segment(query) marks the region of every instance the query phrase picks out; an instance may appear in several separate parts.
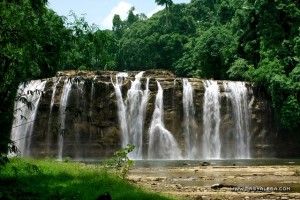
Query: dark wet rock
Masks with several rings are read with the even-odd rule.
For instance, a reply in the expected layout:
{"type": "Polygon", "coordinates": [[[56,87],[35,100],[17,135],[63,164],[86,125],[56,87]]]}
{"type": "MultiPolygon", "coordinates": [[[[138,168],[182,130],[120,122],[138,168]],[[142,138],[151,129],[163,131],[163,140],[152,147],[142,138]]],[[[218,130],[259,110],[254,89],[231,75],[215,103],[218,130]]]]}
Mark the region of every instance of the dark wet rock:
{"type": "Polygon", "coordinates": [[[210,187],[213,189],[219,189],[225,187],[229,188],[238,187],[235,185],[220,183],[216,183],[218,184],[214,184],[210,187]]]}
{"type": "Polygon", "coordinates": [[[224,187],[224,185],[220,183],[216,184],[214,184],[210,187],[213,189],[219,189],[223,187],[224,187]]]}
{"type": "Polygon", "coordinates": [[[208,166],[212,164],[209,162],[203,161],[205,162],[201,162],[200,165],[203,166],[208,166]]]}

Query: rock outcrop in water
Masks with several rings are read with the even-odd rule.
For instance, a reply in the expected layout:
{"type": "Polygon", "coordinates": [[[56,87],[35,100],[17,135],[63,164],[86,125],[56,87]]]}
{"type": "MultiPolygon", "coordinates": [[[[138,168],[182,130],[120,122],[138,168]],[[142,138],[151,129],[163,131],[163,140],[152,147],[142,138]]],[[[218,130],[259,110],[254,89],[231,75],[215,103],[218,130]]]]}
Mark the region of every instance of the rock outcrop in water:
{"type": "MultiPolygon", "coordinates": [[[[128,143],[136,144],[136,149],[130,156],[136,159],[203,159],[275,157],[274,148],[275,135],[272,129],[272,114],[267,101],[254,96],[250,83],[224,81],[204,80],[193,78],[184,79],[176,77],[169,71],[155,70],[150,70],[145,72],[132,72],[122,73],[111,71],[64,71],[58,72],[56,77],[40,81],[33,81],[29,84],[31,92],[37,89],[44,91],[42,96],[37,92],[25,93],[37,103],[30,111],[20,103],[16,103],[16,108],[22,108],[16,114],[16,118],[12,132],[12,139],[16,141],[23,156],[42,157],[50,156],[59,158],[68,157],[75,159],[100,159],[110,156],[118,149],[128,143]]],[[[20,89],[19,94],[23,94],[20,89]]]]}

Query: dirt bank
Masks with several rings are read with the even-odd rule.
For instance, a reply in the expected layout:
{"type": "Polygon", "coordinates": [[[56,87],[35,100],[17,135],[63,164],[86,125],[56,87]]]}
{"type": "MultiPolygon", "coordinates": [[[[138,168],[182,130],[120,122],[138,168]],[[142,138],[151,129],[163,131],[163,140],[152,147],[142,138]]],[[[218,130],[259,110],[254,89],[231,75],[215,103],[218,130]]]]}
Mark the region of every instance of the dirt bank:
{"type": "Polygon", "coordinates": [[[144,186],[158,192],[173,194],[177,196],[181,196],[185,199],[300,199],[300,166],[293,166],[283,165],[281,166],[199,166],[187,167],[189,166],[177,167],[133,168],[128,178],[137,184],[144,186]]]}

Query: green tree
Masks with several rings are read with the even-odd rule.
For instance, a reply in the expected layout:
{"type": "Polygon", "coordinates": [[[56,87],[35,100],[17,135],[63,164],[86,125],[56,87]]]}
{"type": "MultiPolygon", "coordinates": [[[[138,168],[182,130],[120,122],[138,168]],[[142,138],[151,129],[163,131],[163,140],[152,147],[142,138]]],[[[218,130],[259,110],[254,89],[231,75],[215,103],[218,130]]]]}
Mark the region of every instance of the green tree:
{"type": "MultiPolygon", "coordinates": [[[[65,24],[64,18],[59,16],[52,10],[46,9],[44,14],[43,14],[41,19],[39,19],[39,25],[36,31],[36,38],[39,45],[37,49],[39,53],[33,52],[37,55],[37,60],[38,66],[41,72],[38,77],[45,77],[54,76],[57,71],[62,67],[60,66],[64,63],[63,52],[67,51],[66,47],[68,39],[70,36],[70,31],[66,29],[65,24]]],[[[34,55],[31,56],[34,57],[34,55]]]]}
{"type": "Polygon", "coordinates": [[[204,32],[198,37],[194,40],[188,45],[183,57],[176,62],[176,68],[177,72],[186,75],[199,75],[202,77],[207,78],[226,79],[227,77],[226,73],[232,61],[234,55],[234,51],[236,46],[235,41],[231,34],[229,30],[224,27],[211,27],[210,29],[204,32]],[[193,71],[192,72],[184,70],[187,65],[190,65],[189,69],[193,71]]]}
{"type": "Polygon", "coordinates": [[[126,19],[127,20],[122,21],[120,15],[116,14],[114,15],[112,23],[113,23],[113,25],[112,29],[116,36],[116,39],[120,39],[122,36],[125,30],[126,29],[130,27],[133,24],[138,21],[142,21],[147,19],[147,17],[144,13],[136,14],[134,13],[135,9],[135,7],[131,7],[129,11],[128,10],[128,15],[126,19]]]}
{"type": "Polygon", "coordinates": [[[42,21],[43,15],[46,11],[45,0],[36,0],[12,1],[4,0],[0,2],[0,49],[0,60],[1,64],[0,75],[0,83],[1,81],[0,90],[0,125],[1,129],[0,138],[0,154],[1,160],[5,159],[8,152],[8,144],[11,143],[10,139],[10,135],[13,119],[13,112],[17,89],[19,84],[34,77],[39,77],[42,70],[39,67],[42,46],[39,36],[41,26],[40,23],[42,21]]]}
{"type": "Polygon", "coordinates": [[[168,6],[169,8],[171,4],[172,6],[173,2],[172,0],[156,0],[154,1],[158,4],[156,5],[163,5],[161,6],[165,5],[166,11],[168,8],[168,6]]]}
{"type": "Polygon", "coordinates": [[[156,0],[154,1],[158,4],[156,5],[161,5],[161,6],[165,5],[166,19],[166,21],[167,25],[169,21],[168,20],[168,15],[169,15],[168,11],[169,13],[168,9],[173,3],[173,1],[171,0],[156,0]]]}
{"type": "Polygon", "coordinates": [[[111,69],[115,64],[115,56],[113,50],[115,50],[114,45],[116,45],[115,36],[108,31],[107,30],[103,31],[99,29],[99,27],[94,24],[90,25],[86,22],[84,16],[79,17],[74,13],[70,13],[73,17],[74,21],[69,22],[67,25],[70,35],[68,43],[68,49],[64,53],[65,61],[62,65],[64,69],[87,69],[91,70],[100,69],[111,69]]]}
{"type": "Polygon", "coordinates": [[[237,58],[232,64],[227,72],[227,75],[228,73],[230,79],[235,80],[250,80],[250,74],[254,69],[253,65],[250,65],[247,60],[246,60],[242,58],[237,58]]]}
{"type": "Polygon", "coordinates": [[[270,96],[275,113],[275,117],[279,123],[279,127],[292,132],[300,127],[299,116],[294,112],[298,110],[300,104],[299,93],[299,85],[294,76],[297,72],[297,67],[299,64],[299,37],[300,15],[300,2],[295,0],[283,1],[269,1],[265,0],[259,1],[249,0],[245,0],[236,12],[233,21],[233,29],[236,33],[238,40],[237,56],[244,59],[253,67],[247,71],[250,76],[250,80],[260,87],[265,89],[270,96]]]}
{"type": "Polygon", "coordinates": [[[169,22],[170,26],[165,27],[164,12],[159,12],[157,13],[149,19],[137,21],[124,31],[122,38],[119,41],[118,66],[121,66],[128,70],[148,69],[155,68],[168,69],[174,72],[174,64],[182,55],[184,46],[187,42],[189,37],[196,33],[196,24],[191,16],[186,16],[186,4],[181,4],[177,5],[175,4],[168,10],[170,11],[169,22]]]}
{"type": "Polygon", "coordinates": [[[133,23],[139,20],[139,16],[134,14],[135,8],[133,7],[132,6],[128,12],[127,20],[127,24],[129,24],[126,26],[131,26],[133,23]]]}
{"type": "Polygon", "coordinates": [[[112,29],[115,34],[117,39],[120,39],[122,37],[123,33],[125,27],[123,22],[120,17],[120,15],[115,14],[113,18],[113,25],[112,29]]]}

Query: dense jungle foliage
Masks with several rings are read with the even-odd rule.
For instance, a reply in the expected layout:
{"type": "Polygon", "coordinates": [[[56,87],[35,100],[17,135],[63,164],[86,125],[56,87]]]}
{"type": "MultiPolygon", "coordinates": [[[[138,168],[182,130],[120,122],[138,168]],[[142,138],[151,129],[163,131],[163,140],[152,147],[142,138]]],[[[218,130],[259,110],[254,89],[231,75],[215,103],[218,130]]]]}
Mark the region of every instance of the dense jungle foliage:
{"type": "Polygon", "coordinates": [[[5,154],[8,150],[10,132],[13,119],[13,109],[17,87],[20,83],[30,79],[54,76],[58,70],[75,69],[102,70],[131,70],[164,69],[170,70],[181,76],[221,79],[242,80],[250,81],[267,94],[271,100],[279,128],[285,130],[288,134],[299,133],[300,122],[300,0],[192,0],[187,4],[175,4],[170,0],[154,0],[158,5],[165,5],[165,9],[148,18],[143,14],[135,14],[134,7],[129,10],[127,20],[122,20],[118,14],[114,16],[112,30],[101,30],[95,25],[88,24],[83,17],[72,13],[73,20],[67,21],[66,17],[59,16],[52,10],[47,7],[47,0],[1,0],[0,5],[0,58],[1,62],[0,91],[0,152],[5,154]]]}

